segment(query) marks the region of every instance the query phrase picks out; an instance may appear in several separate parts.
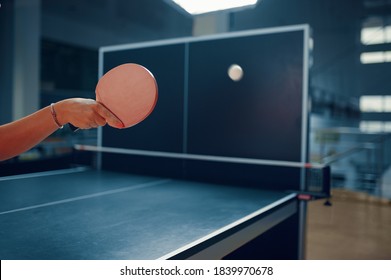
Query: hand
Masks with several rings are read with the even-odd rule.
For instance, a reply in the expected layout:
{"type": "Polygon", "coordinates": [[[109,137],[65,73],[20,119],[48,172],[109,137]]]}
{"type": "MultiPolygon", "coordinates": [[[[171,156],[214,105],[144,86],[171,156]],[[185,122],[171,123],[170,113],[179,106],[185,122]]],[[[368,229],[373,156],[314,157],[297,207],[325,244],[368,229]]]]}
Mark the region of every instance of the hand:
{"type": "Polygon", "coordinates": [[[55,103],[54,106],[57,116],[58,121],[62,125],[69,123],[81,129],[88,129],[106,125],[106,123],[115,128],[124,128],[123,123],[102,104],[91,99],[75,98],[71,98],[55,103]]]}

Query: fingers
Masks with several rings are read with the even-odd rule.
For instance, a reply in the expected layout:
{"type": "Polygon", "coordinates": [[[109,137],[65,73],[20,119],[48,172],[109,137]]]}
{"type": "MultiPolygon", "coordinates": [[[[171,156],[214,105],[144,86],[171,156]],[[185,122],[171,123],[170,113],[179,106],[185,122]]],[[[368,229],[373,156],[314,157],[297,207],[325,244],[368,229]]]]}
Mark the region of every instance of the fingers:
{"type": "Polygon", "coordinates": [[[112,113],[102,104],[91,99],[77,98],[70,98],[56,103],[56,109],[58,109],[57,115],[62,124],[69,123],[81,129],[86,129],[95,128],[106,125],[106,123],[113,127],[118,128],[124,128],[124,124],[112,113]]]}
{"type": "Polygon", "coordinates": [[[105,124],[107,123],[111,126],[117,128],[124,128],[124,125],[120,119],[119,119],[110,111],[102,104],[98,102],[97,105],[97,110],[98,114],[102,117],[105,122],[105,124]]]}

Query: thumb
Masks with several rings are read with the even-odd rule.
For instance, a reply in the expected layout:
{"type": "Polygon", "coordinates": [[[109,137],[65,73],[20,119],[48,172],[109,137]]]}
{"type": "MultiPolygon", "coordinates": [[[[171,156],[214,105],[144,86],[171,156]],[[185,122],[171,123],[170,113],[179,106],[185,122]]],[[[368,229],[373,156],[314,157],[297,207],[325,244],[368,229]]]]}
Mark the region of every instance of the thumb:
{"type": "Polygon", "coordinates": [[[118,128],[123,128],[125,127],[122,121],[117,117],[108,109],[101,103],[97,103],[99,104],[98,108],[98,112],[106,121],[111,127],[118,128]]]}

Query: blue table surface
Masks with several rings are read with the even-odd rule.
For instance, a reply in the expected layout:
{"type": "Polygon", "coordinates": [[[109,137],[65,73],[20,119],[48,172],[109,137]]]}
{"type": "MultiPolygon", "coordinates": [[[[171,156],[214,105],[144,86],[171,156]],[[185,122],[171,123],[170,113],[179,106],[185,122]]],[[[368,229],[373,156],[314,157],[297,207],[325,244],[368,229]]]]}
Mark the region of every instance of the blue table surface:
{"type": "Polygon", "coordinates": [[[229,186],[142,176],[104,171],[85,170],[77,172],[4,180],[0,180],[0,259],[156,259],[238,220],[289,195],[288,193],[246,188],[238,186],[229,186]]]}

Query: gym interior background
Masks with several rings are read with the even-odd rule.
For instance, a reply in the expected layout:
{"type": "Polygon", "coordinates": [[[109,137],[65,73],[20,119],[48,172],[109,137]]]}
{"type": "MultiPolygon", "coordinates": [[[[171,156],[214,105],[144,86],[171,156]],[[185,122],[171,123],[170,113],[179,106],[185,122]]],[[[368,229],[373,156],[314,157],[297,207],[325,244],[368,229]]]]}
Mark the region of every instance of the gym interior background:
{"type": "MultiPolygon", "coordinates": [[[[308,24],[311,28],[311,51],[309,93],[311,100],[309,140],[310,162],[330,164],[332,169],[332,196],[330,201],[309,202],[307,228],[307,259],[391,259],[391,141],[391,0],[291,0],[261,0],[253,7],[246,9],[191,15],[176,7],[168,0],[148,0],[138,1],[116,0],[0,0],[0,123],[3,124],[22,117],[58,100],[75,96],[93,98],[95,85],[98,79],[98,49],[103,46],[214,34],[263,28],[302,24],[308,24]]],[[[65,129],[57,132],[33,149],[15,158],[0,163],[0,176],[4,176],[69,167],[76,158],[79,163],[91,161],[75,153],[73,146],[77,143],[90,144],[97,140],[96,130],[81,131],[75,134],[65,129]]]]}

